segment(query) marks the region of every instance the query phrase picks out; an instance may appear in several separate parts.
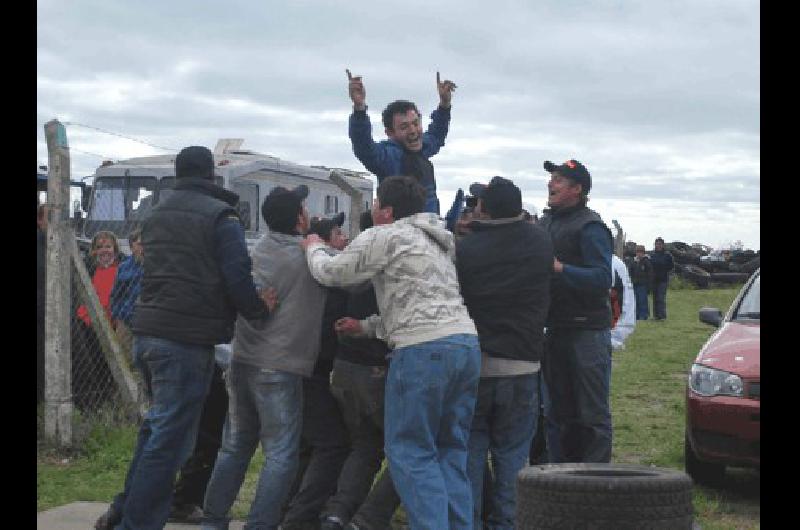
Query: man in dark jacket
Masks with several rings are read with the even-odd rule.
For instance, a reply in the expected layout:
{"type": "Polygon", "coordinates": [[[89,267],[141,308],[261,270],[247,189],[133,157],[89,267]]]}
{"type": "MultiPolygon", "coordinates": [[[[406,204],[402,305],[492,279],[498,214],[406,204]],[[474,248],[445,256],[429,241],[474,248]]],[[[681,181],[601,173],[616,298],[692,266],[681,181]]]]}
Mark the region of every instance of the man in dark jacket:
{"type": "Polygon", "coordinates": [[[277,302],[274,290],[257,291],[251,273],[251,264],[244,239],[244,231],[234,208],[239,196],[214,184],[214,162],[212,153],[206,147],[192,146],[182,150],[175,159],[176,186],[172,194],[153,209],[142,228],[142,242],[147,251],[140,294],[132,322],[134,363],[141,372],[151,403],[140,428],[135,451],[125,480],[123,518],[118,529],[163,528],[168,518],[176,473],[192,452],[203,407],[214,369],[214,344],[230,342],[237,313],[256,322],[267,318],[277,302]]]}
{"type": "Polygon", "coordinates": [[[629,257],[626,264],[631,278],[635,295],[636,305],[636,320],[647,320],[649,317],[649,311],[648,294],[651,288],[653,275],[653,266],[645,253],[645,249],[643,245],[637,245],[635,257],[629,257]]]}
{"type": "Polygon", "coordinates": [[[487,453],[491,454],[494,475],[489,512],[485,517],[489,527],[510,528],[514,526],[516,507],[516,474],[527,464],[529,451],[536,428],[539,406],[539,368],[544,346],[544,327],[550,299],[550,281],[553,262],[553,248],[548,235],[543,229],[526,221],[523,215],[520,189],[509,180],[495,176],[487,185],[473,184],[469,191],[479,199],[476,209],[479,218],[470,224],[472,232],[457,242],[456,265],[463,298],[477,329],[482,355],[481,377],[469,441],[468,472],[472,489],[475,528],[480,528],[484,471],[487,453]]]}
{"type": "Polygon", "coordinates": [[[650,261],[652,265],[653,279],[652,289],[653,297],[653,313],[655,320],[663,320],[667,318],[666,307],[666,294],[669,281],[669,275],[674,267],[673,257],[664,247],[664,240],[659,236],[654,243],[654,251],[650,256],[650,261]]]}
{"type": "Polygon", "coordinates": [[[609,298],[612,276],[612,234],[598,214],[586,206],[591,185],[591,177],[587,169],[576,160],[568,160],[560,166],[546,161],[543,168],[552,175],[548,183],[548,207],[539,223],[551,236],[555,252],[550,309],[547,319],[546,347],[542,367],[550,404],[547,408],[547,447],[551,462],[610,462],[612,430],[609,398],[611,367],[611,342],[610,335],[611,313],[609,298]]]}
{"type": "Polygon", "coordinates": [[[429,159],[443,146],[449,129],[452,93],[457,86],[450,80],[441,81],[438,71],[436,82],[440,100],[438,107],[431,115],[431,123],[423,135],[419,110],[413,102],[400,100],[390,103],[382,113],[382,119],[388,139],[376,143],[372,137],[371,125],[366,109],[364,85],[361,76],[353,77],[348,69],[349,94],[354,106],[349,121],[349,134],[354,154],[370,172],[376,175],[379,185],[387,176],[406,175],[416,178],[426,190],[426,199],[424,211],[439,214],[440,210],[436,190],[434,168],[429,159]]]}

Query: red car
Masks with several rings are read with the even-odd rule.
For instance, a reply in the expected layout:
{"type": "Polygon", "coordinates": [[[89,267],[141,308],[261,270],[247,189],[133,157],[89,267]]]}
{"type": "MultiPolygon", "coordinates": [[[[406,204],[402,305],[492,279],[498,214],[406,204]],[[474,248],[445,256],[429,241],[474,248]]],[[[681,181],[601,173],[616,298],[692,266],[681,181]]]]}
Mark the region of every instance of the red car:
{"type": "Polygon", "coordinates": [[[709,339],[696,357],[689,374],[686,395],[685,470],[696,482],[717,485],[724,479],[725,466],[750,467],[760,468],[760,269],[753,273],[739,293],[725,316],[717,308],[702,308],[699,313],[699,320],[719,328],[709,339]]]}

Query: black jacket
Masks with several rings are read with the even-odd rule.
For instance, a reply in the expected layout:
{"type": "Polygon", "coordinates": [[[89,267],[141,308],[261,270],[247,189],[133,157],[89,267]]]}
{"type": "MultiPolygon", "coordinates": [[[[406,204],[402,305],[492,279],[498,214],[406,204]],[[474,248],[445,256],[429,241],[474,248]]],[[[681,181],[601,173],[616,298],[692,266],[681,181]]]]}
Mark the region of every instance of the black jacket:
{"type": "MultiPolygon", "coordinates": [[[[386,356],[390,351],[385,341],[373,338],[356,337],[343,335],[339,337],[338,358],[352,363],[370,366],[387,366],[386,356]]],[[[371,284],[368,288],[348,293],[347,305],[345,315],[360,320],[378,313],[378,307],[374,288],[371,284]]]]}
{"type": "Polygon", "coordinates": [[[650,260],[645,256],[640,259],[633,257],[627,258],[625,262],[628,269],[632,284],[635,286],[643,285],[650,289],[652,285],[653,275],[653,267],[650,260]]]}
{"type": "Polygon", "coordinates": [[[463,299],[477,329],[481,350],[490,356],[525,361],[540,361],[543,350],[543,333],[550,300],[550,285],[553,262],[553,247],[547,233],[541,228],[518,218],[484,221],[475,221],[469,225],[473,231],[456,243],[456,266],[463,299]]]}
{"type": "Polygon", "coordinates": [[[142,243],[146,253],[140,296],[137,302],[131,327],[133,332],[139,335],[148,335],[191,344],[210,345],[231,342],[236,312],[227,294],[216,253],[214,232],[218,220],[225,215],[237,215],[234,207],[239,196],[202,179],[184,178],[178,180],[173,193],[165,200],[154,207],[142,226],[142,243]]]}

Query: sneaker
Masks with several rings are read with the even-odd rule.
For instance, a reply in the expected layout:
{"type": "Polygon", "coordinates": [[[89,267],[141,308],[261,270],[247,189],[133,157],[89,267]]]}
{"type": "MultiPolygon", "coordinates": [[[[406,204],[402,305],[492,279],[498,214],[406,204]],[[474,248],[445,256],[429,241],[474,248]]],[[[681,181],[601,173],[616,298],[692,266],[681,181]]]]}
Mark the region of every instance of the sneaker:
{"type": "Polygon", "coordinates": [[[111,504],[106,512],[101,515],[96,521],[94,526],[95,530],[113,530],[115,526],[121,522],[122,518],[122,513],[115,508],[113,504],[111,504]]]}
{"type": "Polygon", "coordinates": [[[201,507],[193,504],[184,504],[182,505],[173,505],[171,508],[168,521],[172,522],[194,524],[201,524],[204,513],[201,507]]]}
{"type": "Polygon", "coordinates": [[[322,521],[320,526],[320,530],[344,530],[344,525],[340,518],[333,516],[326,516],[322,521]]]}

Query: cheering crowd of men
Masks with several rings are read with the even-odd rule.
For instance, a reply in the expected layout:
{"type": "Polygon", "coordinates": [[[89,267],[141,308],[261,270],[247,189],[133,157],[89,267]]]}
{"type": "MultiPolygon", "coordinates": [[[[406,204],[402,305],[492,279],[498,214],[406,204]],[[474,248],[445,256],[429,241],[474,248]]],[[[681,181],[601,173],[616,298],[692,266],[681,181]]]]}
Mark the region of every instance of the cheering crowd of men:
{"type": "Polygon", "coordinates": [[[549,462],[609,462],[613,429],[610,415],[612,236],[600,216],[586,205],[592,182],[588,170],[577,160],[546,163],[549,208],[538,221],[524,212],[520,188],[502,176],[469,187],[475,206],[465,210],[461,193],[446,219],[440,217],[432,157],[445,144],[454,82],[436,79],[439,104],[425,133],[415,103],[393,101],[382,114],[387,140],[373,141],[362,79],[347,73],[353,107],[349,128],[354,153],[379,180],[372,211],[361,219],[361,232],[349,242],[341,231],[343,217],[311,219],[305,204],[308,187],[274,187],[260,207],[268,230],[248,255],[233,193],[215,185],[212,152],[196,145],[183,149],[175,159],[176,191],[155,207],[141,228],[141,242],[146,254],[140,294],[129,326],[133,336],[133,358],[152,402],[142,424],[123,490],[95,528],[138,529],[162,528],[168,520],[176,475],[194,450],[204,405],[215,370],[214,345],[231,343],[232,358],[224,376],[228,405],[221,441],[205,491],[200,525],[207,530],[228,529],[231,509],[259,444],[264,456],[245,529],[386,529],[397,506],[403,504],[411,529],[514,528],[517,474],[528,462],[536,429],[544,429],[549,462]],[[545,411],[545,425],[538,425],[541,405],[545,411]]]}

